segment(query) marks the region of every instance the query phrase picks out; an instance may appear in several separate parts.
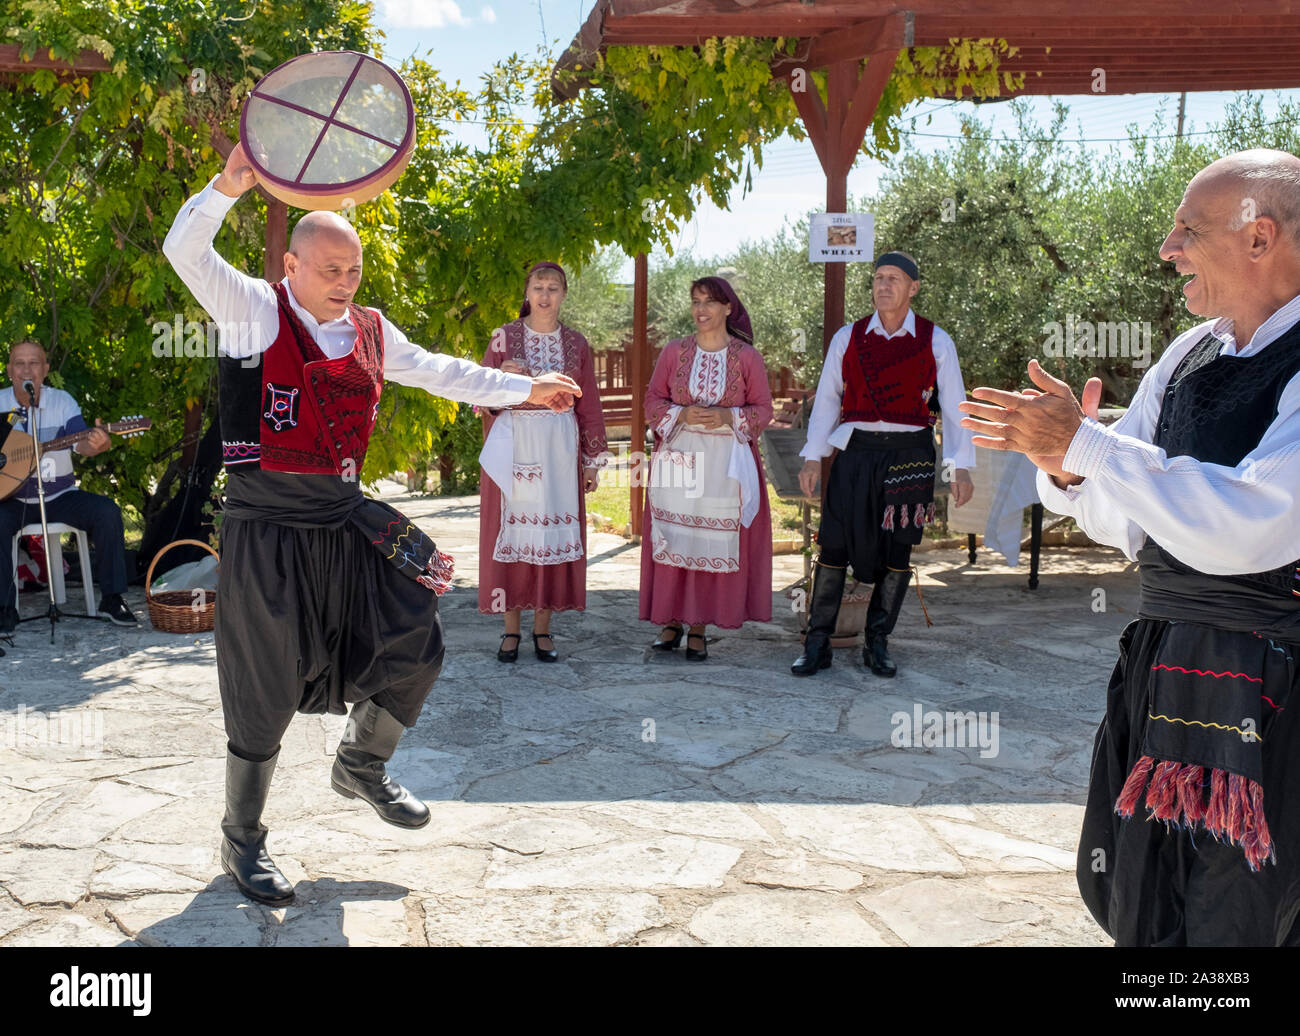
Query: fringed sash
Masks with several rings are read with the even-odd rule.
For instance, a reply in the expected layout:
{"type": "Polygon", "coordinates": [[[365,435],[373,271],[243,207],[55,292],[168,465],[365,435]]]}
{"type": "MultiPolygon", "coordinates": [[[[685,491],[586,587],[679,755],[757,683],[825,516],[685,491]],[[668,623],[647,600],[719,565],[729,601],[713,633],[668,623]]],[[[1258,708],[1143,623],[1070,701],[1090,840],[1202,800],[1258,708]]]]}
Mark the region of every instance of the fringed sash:
{"type": "Polygon", "coordinates": [[[405,575],[441,596],[451,587],[454,574],[454,559],[449,555],[439,551],[433,541],[407,518],[387,503],[363,497],[363,502],[348,515],[348,522],[362,531],[376,549],[405,575]]]}
{"type": "Polygon", "coordinates": [[[1291,623],[1279,620],[1295,605],[1233,579],[1174,569],[1149,546],[1138,553],[1142,579],[1142,617],[1169,620],[1146,677],[1148,709],[1140,754],[1114,806],[1120,817],[1132,818],[1143,803],[1150,818],[1193,831],[1205,831],[1220,841],[1241,848],[1252,871],[1277,858],[1265,816],[1262,755],[1273,715],[1283,707],[1294,680],[1297,645],[1286,638],[1291,623]],[[1238,608],[1224,609],[1224,599],[1230,588],[1238,608]]]}

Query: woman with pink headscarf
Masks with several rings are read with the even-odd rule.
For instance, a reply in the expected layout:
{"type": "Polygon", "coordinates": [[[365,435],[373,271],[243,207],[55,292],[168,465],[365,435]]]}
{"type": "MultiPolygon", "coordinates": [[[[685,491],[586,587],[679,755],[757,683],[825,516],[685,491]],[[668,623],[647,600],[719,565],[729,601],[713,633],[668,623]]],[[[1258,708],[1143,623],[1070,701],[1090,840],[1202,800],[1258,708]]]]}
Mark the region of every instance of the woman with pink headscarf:
{"type": "Polygon", "coordinates": [[[708,276],[691,284],[691,304],[696,333],[668,343],[661,354],[647,391],[644,413],[654,432],[655,450],[647,494],[643,527],[640,617],[664,627],[653,649],[675,651],[688,627],[686,659],[699,662],[707,658],[706,624],[735,629],[747,621],[771,621],[771,521],[758,437],[774,416],[764,360],[753,345],[749,316],[727,280],[708,276]]]}

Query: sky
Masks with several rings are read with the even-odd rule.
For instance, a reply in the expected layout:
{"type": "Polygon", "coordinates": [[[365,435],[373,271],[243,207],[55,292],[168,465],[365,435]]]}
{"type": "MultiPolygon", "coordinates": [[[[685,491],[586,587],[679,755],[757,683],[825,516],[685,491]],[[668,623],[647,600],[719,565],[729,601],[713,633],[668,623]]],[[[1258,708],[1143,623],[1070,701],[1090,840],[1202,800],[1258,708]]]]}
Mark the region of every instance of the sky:
{"type": "MultiPolygon", "coordinates": [[[[497,59],[514,52],[531,55],[545,45],[558,57],[596,3],[590,0],[374,0],[376,22],[385,33],[384,57],[394,65],[413,54],[427,58],[446,80],[473,86],[497,59]]],[[[728,254],[744,240],[767,238],[808,211],[825,209],[824,178],[810,142],[781,141],[764,150],[764,168],[755,174],[753,190],[742,199],[737,189],[727,212],[705,202],[675,240],[675,251],[689,250],[705,258],[728,254]]],[[[1067,140],[1081,139],[1102,151],[1127,138],[1126,126],[1136,123],[1145,129],[1161,106],[1171,126],[1179,104],[1177,95],[1104,95],[1063,97],[1071,110],[1067,140]]],[[[958,114],[973,115],[997,133],[1015,128],[1007,107],[927,99],[905,112],[904,133],[909,143],[922,150],[942,149],[961,131],[958,114]]],[[[1185,133],[1197,133],[1218,122],[1229,93],[1191,93],[1187,95],[1185,133]]],[[[851,198],[873,194],[885,166],[860,155],[847,183],[851,198]]],[[[1031,103],[1038,122],[1048,123],[1051,99],[1033,98],[1031,103]]],[[[1274,110],[1279,95],[1300,102],[1300,90],[1265,94],[1265,110],[1274,110]]]]}

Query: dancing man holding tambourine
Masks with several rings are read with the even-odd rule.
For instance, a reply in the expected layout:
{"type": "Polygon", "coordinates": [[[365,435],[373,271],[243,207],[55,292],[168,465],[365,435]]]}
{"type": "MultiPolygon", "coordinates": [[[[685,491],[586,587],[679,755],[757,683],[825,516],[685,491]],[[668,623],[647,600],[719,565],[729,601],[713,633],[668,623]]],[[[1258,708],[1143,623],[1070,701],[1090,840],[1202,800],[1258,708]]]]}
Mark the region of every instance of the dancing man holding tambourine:
{"type": "Polygon", "coordinates": [[[337,793],[369,803],[384,821],[406,828],[423,827],[431,817],[426,805],[389,777],[384,769],[406,727],[413,726],[442,666],[444,644],[436,597],[450,587],[452,560],[399,512],[361,493],[360,475],[385,379],[418,387],[442,397],[496,408],[529,402],[565,411],[581,393],[575,382],[557,373],[529,379],[416,347],[377,310],[352,304],[361,280],[362,245],[351,223],[333,211],[309,211],[295,225],[283,263],[288,276],[276,284],[238,272],[211,245],[227,212],[259,179],[241,144],[235,146],[222,173],[181,208],[162,250],[201,305],[221,324],[219,383],[224,458],[229,479],[221,535],[221,584],[214,618],[218,673],[228,744],[221,864],[248,897],[274,906],[292,901],[294,888],[269,857],[261,817],[284,733],[295,713],[352,712],[330,776],[337,793]]]}
{"type": "MultiPolygon", "coordinates": [[[[19,454],[12,447],[20,432],[38,436],[41,443],[73,437],[72,445],[42,453],[40,476],[43,483],[48,522],[65,524],[88,532],[96,558],[94,577],[102,592],[96,613],[117,625],[135,627],[138,621],[122,599],[127,587],[123,524],[120,509],[114,500],[76,488],[71,452],[88,458],[110,449],[110,435],[101,427],[88,427],[72,395],[43,383],[50,369],[43,345],[27,338],[12,347],[6,368],[12,385],[0,391],[0,413],[7,414],[14,434],[4,442],[5,454],[19,454]],[[30,383],[33,399],[25,385],[30,383]]],[[[6,550],[22,527],[39,521],[37,489],[33,472],[18,486],[17,479],[31,472],[32,458],[28,456],[13,479],[0,479],[0,543],[6,550]]],[[[0,563],[0,633],[13,633],[19,620],[14,572],[8,561],[0,563]]]]}

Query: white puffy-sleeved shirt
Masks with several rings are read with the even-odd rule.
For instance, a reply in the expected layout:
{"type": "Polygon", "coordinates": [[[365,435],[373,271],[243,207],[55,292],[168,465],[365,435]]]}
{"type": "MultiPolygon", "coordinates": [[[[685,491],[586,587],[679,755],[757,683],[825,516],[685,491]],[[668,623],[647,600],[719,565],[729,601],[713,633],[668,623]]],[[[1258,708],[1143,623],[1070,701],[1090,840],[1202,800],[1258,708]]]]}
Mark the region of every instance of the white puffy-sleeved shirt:
{"type": "MultiPolygon", "coordinates": [[[[840,422],[843,394],[843,359],[851,338],[852,324],[847,324],[834,335],[828,347],[808,426],[807,442],[800,455],[807,460],[815,460],[829,455],[833,448],[845,449],[855,429],[874,432],[913,431],[925,426],[904,425],[888,422],[840,422]]],[[[966,397],[955,344],[943,329],[934,325],[931,346],[935,361],[940,408],[943,419],[943,456],[955,468],[972,469],[977,465],[972,433],[960,425],[964,414],[956,408],[966,397]]],[[[909,309],[901,326],[892,334],[886,334],[877,313],[873,313],[867,329],[888,338],[917,333],[915,313],[909,309]]]]}
{"type": "MultiPolygon", "coordinates": [[[[212,244],[225,216],[237,200],[215,189],[215,180],[182,206],[164,242],[163,252],[188,288],[220,328],[219,354],[236,358],[252,357],[272,346],[279,330],[279,311],[273,288],[267,281],[240,273],[218,254],[212,244]]],[[[531,391],[531,378],[481,366],[465,359],[434,353],[415,345],[379,311],[375,310],[382,323],[384,342],[384,377],[397,383],[418,387],[450,400],[497,407],[525,402],[531,391]]],[[[286,278],[284,282],[292,308],[328,359],[340,358],[352,351],[357,333],[349,314],[321,324],[297,302],[286,278]]]]}
{"type": "Polygon", "coordinates": [[[1073,438],[1061,467],[1086,479],[1080,485],[1060,489],[1044,471],[1036,475],[1040,500],[1050,510],[1073,517],[1093,540],[1120,548],[1131,561],[1148,536],[1181,562],[1210,575],[1245,574],[1272,570],[1300,558],[1300,374],[1292,378],[1281,394],[1277,415],[1258,444],[1234,467],[1200,462],[1189,456],[1169,457],[1152,442],[1166,387],[1179,362],[1209,332],[1223,343],[1220,353],[1250,356],[1262,351],[1300,320],[1299,295],[1271,315],[1244,346],[1238,346],[1230,319],[1206,322],[1177,337],[1142,380],[1126,413],[1109,428],[1086,418],[1073,438]]]}

